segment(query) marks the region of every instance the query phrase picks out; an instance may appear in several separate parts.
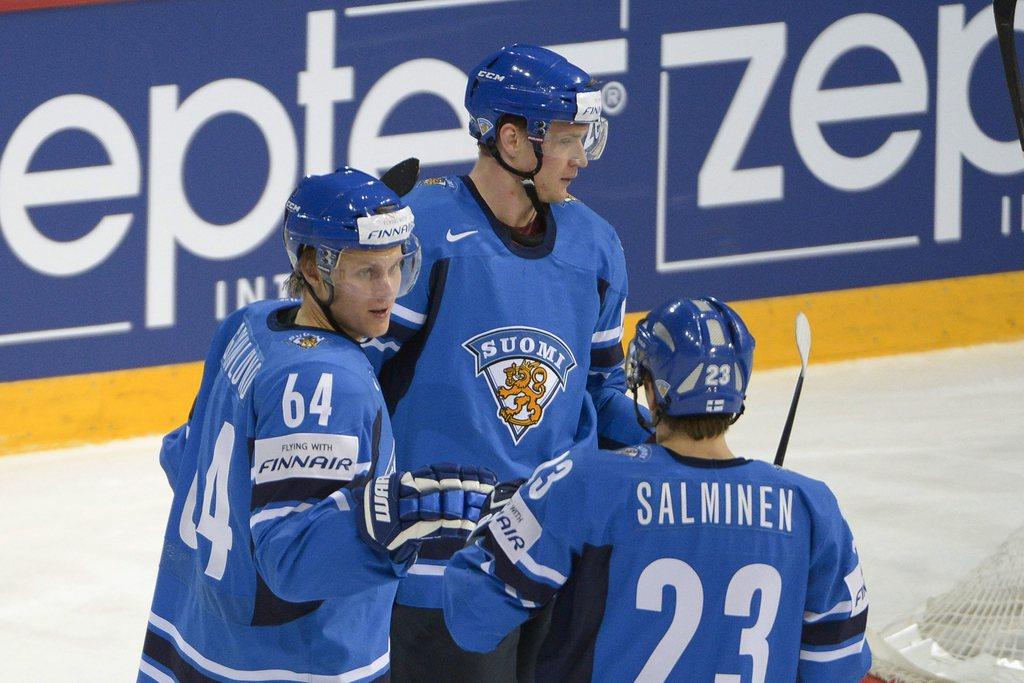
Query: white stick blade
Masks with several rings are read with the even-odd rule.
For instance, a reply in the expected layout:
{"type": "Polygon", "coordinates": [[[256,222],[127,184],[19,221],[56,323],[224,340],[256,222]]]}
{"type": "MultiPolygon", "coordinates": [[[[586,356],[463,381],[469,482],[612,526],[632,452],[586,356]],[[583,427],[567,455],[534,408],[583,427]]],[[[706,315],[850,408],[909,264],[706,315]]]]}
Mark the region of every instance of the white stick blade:
{"type": "Polygon", "coordinates": [[[802,367],[806,369],[811,348],[811,332],[808,319],[803,312],[799,312],[796,317],[795,330],[797,346],[800,354],[802,367]]]}

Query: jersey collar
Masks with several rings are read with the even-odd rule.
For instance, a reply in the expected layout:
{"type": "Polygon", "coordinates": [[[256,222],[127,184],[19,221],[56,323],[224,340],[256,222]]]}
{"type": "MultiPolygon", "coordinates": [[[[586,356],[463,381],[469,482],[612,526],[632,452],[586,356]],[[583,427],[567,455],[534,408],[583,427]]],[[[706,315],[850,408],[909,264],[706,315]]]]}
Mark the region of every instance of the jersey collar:
{"type": "Polygon", "coordinates": [[[331,335],[350,342],[361,348],[360,342],[346,333],[327,328],[296,324],[295,320],[299,309],[299,304],[293,304],[280,307],[270,312],[267,319],[267,327],[274,331],[280,331],[303,330],[321,334],[331,335]]]}
{"type": "Polygon", "coordinates": [[[522,258],[533,259],[542,258],[550,254],[554,249],[557,227],[553,214],[548,204],[544,204],[544,216],[546,227],[543,241],[535,246],[528,246],[515,241],[512,237],[510,228],[499,220],[495,216],[480,194],[469,176],[460,176],[460,180],[468,190],[487,219],[493,231],[511,253],[522,258]]]}
{"type": "Polygon", "coordinates": [[[685,455],[659,445],[665,451],[676,460],[685,465],[701,468],[710,469],[728,468],[743,465],[751,461],[745,458],[739,457],[726,460],[718,460],[685,455]]]}

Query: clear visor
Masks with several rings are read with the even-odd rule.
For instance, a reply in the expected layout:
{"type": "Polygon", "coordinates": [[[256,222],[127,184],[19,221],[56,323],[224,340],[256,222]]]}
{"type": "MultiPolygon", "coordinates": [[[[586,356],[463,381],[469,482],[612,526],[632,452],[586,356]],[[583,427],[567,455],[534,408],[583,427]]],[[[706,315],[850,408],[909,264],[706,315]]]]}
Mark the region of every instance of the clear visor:
{"type": "Polygon", "coordinates": [[[580,163],[587,161],[599,159],[603,152],[607,141],[608,129],[608,121],[604,118],[599,118],[591,123],[576,123],[554,122],[548,131],[542,144],[542,151],[546,157],[575,160],[580,163]]]}
{"type": "Polygon", "coordinates": [[[639,351],[635,339],[630,341],[625,361],[624,370],[626,378],[627,389],[631,391],[638,389],[641,383],[641,366],[639,356],[639,351]]]}
{"type": "Polygon", "coordinates": [[[341,252],[322,246],[317,249],[317,264],[322,274],[329,278],[335,288],[335,296],[356,300],[374,300],[389,304],[410,291],[418,278],[421,264],[421,249],[416,236],[410,236],[407,240],[392,247],[377,249],[344,248],[341,252]]]}

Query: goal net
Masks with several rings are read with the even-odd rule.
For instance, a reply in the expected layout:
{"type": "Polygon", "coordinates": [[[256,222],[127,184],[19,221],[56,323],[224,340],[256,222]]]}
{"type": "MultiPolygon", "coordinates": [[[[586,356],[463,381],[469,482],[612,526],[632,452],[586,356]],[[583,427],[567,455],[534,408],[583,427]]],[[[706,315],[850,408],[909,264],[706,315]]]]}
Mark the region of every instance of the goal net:
{"type": "Polygon", "coordinates": [[[997,550],[947,592],[930,599],[911,615],[900,618],[877,634],[868,633],[875,660],[871,673],[877,678],[890,683],[915,683],[937,681],[1024,683],[1024,526],[1014,532],[997,550]]]}

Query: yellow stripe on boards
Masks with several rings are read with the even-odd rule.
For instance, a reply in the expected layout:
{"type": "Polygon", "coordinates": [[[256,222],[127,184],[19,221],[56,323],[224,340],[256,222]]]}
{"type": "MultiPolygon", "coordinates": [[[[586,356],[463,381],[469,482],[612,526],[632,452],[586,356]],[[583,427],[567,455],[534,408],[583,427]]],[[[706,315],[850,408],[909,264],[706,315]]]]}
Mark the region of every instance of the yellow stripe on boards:
{"type": "MultiPolygon", "coordinates": [[[[1024,338],[1024,271],[890,285],[734,302],[727,302],[737,310],[756,339],[754,370],[799,365],[794,334],[794,323],[797,312],[802,311],[808,316],[812,331],[812,362],[826,362],[1013,340],[1024,338]]],[[[636,324],[646,313],[629,313],[626,319],[624,344],[628,344],[636,324]]]]}
{"type": "Polygon", "coordinates": [[[0,383],[0,455],[26,451],[48,449],[166,432],[185,422],[201,380],[202,362],[0,383]]]}
{"type": "MultiPolygon", "coordinates": [[[[754,370],[794,365],[799,362],[794,339],[794,317],[801,309],[808,315],[813,331],[812,363],[824,362],[1020,339],[1024,337],[1024,270],[1016,272],[731,302],[748,324],[757,341],[754,370]]],[[[0,383],[0,454],[55,448],[167,432],[184,422],[201,379],[202,363],[188,363],[130,370],[0,383]]],[[[624,344],[630,340],[636,322],[646,313],[629,313],[626,320],[624,344]]]]}

